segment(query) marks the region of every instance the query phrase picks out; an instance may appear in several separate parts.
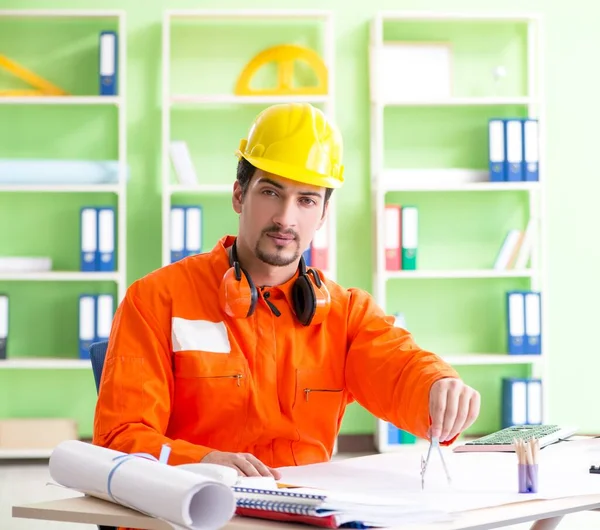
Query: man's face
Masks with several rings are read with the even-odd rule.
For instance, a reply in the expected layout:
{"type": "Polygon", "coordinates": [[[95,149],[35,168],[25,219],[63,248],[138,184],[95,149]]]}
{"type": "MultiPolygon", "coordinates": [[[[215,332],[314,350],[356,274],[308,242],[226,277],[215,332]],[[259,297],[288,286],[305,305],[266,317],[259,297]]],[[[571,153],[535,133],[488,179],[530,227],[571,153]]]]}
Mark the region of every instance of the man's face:
{"type": "Polygon", "coordinates": [[[256,169],[243,199],[241,189],[237,181],[234,186],[233,203],[234,209],[240,216],[239,236],[261,261],[273,266],[286,266],[297,260],[310,243],[316,230],[320,228],[325,218],[324,206],[325,188],[299,183],[256,169]]]}

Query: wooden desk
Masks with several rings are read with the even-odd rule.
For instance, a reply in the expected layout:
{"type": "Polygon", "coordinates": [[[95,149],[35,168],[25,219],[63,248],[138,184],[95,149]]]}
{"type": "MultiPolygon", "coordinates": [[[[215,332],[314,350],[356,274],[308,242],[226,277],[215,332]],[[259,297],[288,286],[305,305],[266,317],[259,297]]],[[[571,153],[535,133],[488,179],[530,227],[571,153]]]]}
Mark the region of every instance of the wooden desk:
{"type": "MultiPolygon", "coordinates": [[[[532,528],[536,530],[549,530],[555,528],[563,516],[576,512],[600,509],[600,494],[594,494],[547,500],[536,500],[484,509],[462,512],[453,522],[406,525],[402,525],[402,530],[482,530],[529,522],[537,521],[532,528]]],[[[136,528],[151,530],[172,530],[171,525],[122,506],[92,497],[81,496],[71,498],[20,506],[13,506],[12,517],[57,521],[136,528]]],[[[262,529],[281,530],[305,530],[310,527],[304,525],[275,522],[251,518],[234,517],[224,528],[228,530],[258,530],[262,529]]],[[[600,526],[600,513],[598,522],[600,526]]]]}

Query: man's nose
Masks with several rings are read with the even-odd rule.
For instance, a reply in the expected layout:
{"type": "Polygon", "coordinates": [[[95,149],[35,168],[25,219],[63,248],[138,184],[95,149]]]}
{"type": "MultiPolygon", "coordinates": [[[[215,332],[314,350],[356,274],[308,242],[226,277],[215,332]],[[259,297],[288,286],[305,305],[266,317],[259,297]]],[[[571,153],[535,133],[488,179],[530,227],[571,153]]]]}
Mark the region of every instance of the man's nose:
{"type": "Polygon", "coordinates": [[[296,216],[297,210],[296,205],[294,200],[290,199],[286,199],[281,201],[280,201],[278,209],[273,218],[273,222],[279,226],[283,228],[287,228],[295,226],[296,222],[296,216]]]}

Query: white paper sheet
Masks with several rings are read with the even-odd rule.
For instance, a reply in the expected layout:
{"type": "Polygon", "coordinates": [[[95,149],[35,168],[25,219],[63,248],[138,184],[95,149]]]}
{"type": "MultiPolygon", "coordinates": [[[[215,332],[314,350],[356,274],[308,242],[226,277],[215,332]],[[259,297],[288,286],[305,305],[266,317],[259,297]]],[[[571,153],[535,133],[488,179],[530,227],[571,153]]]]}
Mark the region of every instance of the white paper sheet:
{"type": "Polygon", "coordinates": [[[441,448],[452,480],[449,486],[438,453],[433,451],[425,478],[425,488],[421,490],[420,461],[421,453],[409,448],[406,453],[390,453],[297,467],[280,468],[283,483],[339,492],[385,496],[395,496],[403,499],[422,502],[450,513],[542,498],[555,498],[576,495],[600,493],[600,476],[588,473],[591,462],[600,465],[600,439],[595,441],[565,442],[543,449],[540,454],[539,467],[539,491],[535,494],[518,494],[517,458],[514,453],[454,453],[448,448],[441,448]]]}
{"type": "Polygon", "coordinates": [[[75,440],[61,442],[54,450],[49,461],[50,476],[59,484],[86,494],[123,505],[168,522],[177,527],[195,530],[211,530],[223,527],[235,514],[235,498],[230,487],[213,479],[139,456],[130,455],[75,440]],[[108,492],[109,480],[111,496],[108,492]]]}

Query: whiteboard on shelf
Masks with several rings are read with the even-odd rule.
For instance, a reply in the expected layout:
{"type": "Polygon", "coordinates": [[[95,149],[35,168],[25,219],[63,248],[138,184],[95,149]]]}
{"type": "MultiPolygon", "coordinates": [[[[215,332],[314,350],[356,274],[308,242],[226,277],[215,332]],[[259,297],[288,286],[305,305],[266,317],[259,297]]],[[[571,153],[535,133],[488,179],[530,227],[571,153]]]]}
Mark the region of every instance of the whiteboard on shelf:
{"type": "Polygon", "coordinates": [[[379,97],[386,101],[403,100],[419,100],[435,98],[446,98],[451,96],[451,73],[452,51],[448,42],[415,42],[391,41],[380,47],[378,54],[378,73],[379,97]]]}

